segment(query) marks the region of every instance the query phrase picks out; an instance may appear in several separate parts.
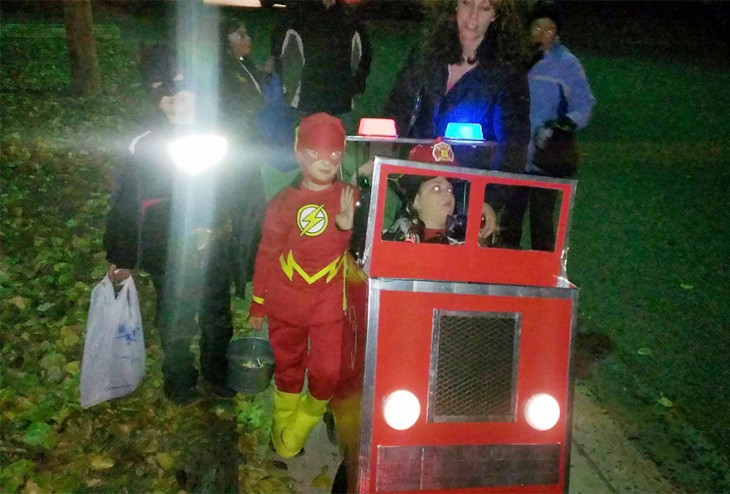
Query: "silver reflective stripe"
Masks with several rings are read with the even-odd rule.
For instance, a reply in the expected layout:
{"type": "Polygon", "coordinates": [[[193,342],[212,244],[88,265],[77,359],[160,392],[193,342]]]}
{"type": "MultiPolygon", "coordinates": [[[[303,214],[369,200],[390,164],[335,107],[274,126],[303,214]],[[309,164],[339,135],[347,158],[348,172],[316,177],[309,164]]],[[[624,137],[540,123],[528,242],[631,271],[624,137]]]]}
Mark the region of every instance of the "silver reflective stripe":
{"type": "Polygon", "coordinates": [[[136,148],[137,143],[143,138],[151,133],[151,131],[148,131],[134,138],[131,142],[128,148],[130,153],[133,155],[135,154],[136,148]]]}

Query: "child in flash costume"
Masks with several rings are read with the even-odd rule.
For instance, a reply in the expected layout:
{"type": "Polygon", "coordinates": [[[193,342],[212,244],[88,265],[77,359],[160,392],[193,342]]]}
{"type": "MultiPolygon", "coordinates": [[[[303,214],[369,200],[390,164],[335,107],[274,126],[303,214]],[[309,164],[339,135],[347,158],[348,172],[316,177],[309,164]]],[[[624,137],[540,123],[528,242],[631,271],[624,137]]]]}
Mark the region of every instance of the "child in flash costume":
{"type": "Polygon", "coordinates": [[[267,206],[262,238],[255,264],[250,324],[260,330],[264,315],[268,318],[269,336],[275,355],[275,385],[272,441],[277,453],[286,458],[295,456],[302,448],[312,430],[321,419],[338,382],[340,371],[340,352],[344,323],[344,274],[345,258],[349,245],[357,193],[354,188],[336,179],[342,161],[345,144],[345,132],[340,120],[325,113],[318,113],[303,119],[297,131],[296,156],[302,171],[302,180],[281,191],[267,206]],[[308,380],[308,390],[302,392],[306,372],[308,380]]]}

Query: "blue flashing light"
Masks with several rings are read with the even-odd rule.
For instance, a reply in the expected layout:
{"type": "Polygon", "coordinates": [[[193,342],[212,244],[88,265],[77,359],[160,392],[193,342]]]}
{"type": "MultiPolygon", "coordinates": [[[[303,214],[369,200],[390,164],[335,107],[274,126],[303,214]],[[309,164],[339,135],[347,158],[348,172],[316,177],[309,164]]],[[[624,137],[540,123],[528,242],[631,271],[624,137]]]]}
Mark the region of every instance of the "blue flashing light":
{"type": "Polygon", "coordinates": [[[474,123],[459,123],[451,122],[447,124],[445,135],[444,137],[448,139],[465,140],[480,141],[484,139],[481,125],[474,123]]]}

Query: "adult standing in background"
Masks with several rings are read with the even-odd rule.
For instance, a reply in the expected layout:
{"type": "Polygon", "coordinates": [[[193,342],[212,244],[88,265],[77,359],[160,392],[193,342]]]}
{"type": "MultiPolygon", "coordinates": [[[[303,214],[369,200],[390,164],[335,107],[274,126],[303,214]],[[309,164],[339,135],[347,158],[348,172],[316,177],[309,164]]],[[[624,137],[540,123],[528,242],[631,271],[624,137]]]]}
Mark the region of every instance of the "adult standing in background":
{"type": "Polygon", "coordinates": [[[220,23],[219,38],[220,45],[217,82],[219,103],[218,107],[224,121],[235,126],[242,134],[251,138],[258,137],[255,122],[256,115],[264,105],[264,96],[265,84],[271,76],[258,68],[250,57],[253,46],[252,42],[244,23],[229,19],[222,19],[220,23]]]}
{"type": "Polygon", "coordinates": [[[455,150],[457,160],[460,165],[520,173],[524,168],[529,137],[529,99],[527,77],[524,68],[523,32],[514,0],[449,0],[436,3],[432,13],[434,17],[424,45],[416,44],[399,73],[382,115],[395,119],[401,137],[432,138],[445,135],[447,123],[454,122],[481,124],[485,140],[498,142],[496,150],[459,146],[455,150]]]}
{"type": "Polygon", "coordinates": [[[293,146],[293,136],[277,140],[276,136],[290,131],[286,129],[278,133],[260,126],[261,115],[267,104],[267,97],[271,92],[273,73],[257,66],[251,57],[253,42],[244,23],[235,19],[223,18],[219,24],[219,47],[217,75],[217,88],[213,88],[217,98],[218,119],[222,127],[234,134],[239,144],[245,148],[239,148],[241,154],[240,158],[246,162],[249,169],[245,182],[238,185],[245,197],[249,218],[239,223],[240,240],[232,245],[234,249],[232,257],[233,269],[244,276],[239,290],[242,295],[243,285],[252,278],[254,260],[261,234],[266,198],[262,166],[266,163],[278,167],[288,156],[278,152],[282,140],[289,145],[293,146]]]}
{"type": "MultiPolygon", "coordinates": [[[[587,125],[596,101],[593,95],[580,61],[561,42],[558,34],[563,22],[562,14],[555,2],[540,0],[532,7],[530,33],[536,52],[534,63],[529,71],[531,139],[528,152],[527,173],[542,176],[558,176],[540,168],[535,162],[536,149],[544,146],[554,133],[567,132],[572,133],[583,128],[587,125]]],[[[522,233],[522,219],[529,203],[530,213],[531,248],[536,250],[553,251],[555,243],[555,232],[553,215],[558,193],[554,189],[521,189],[513,195],[502,219],[500,240],[504,246],[519,247],[522,233]]]]}
{"type": "MultiPolygon", "coordinates": [[[[268,63],[262,67],[257,66],[250,56],[253,48],[252,40],[244,23],[231,19],[222,19],[219,30],[220,46],[217,83],[218,105],[219,117],[229,128],[237,131],[244,142],[258,146],[258,155],[267,163],[282,171],[288,171],[297,166],[293,155],[294,136],[293,110],[284,105],[281,80],[268,63]]],[[[254,153],[254,148],[248,151],[254,153]]]]}
{"type": "Polygon", "coordinates": [[[272,36],[271,54],[274,59],[277,73],[281,75],[284,86],[286,102],[303,116],[319,112],[324,112],[340,117],[347,125],[350,113],[354,106],[354,96],[364,93],[371,62],[371,50],[368,37],[361,21],[338,0],[301,0],[292,3],[285,10],[283,19],[277,25],[272,36]]]}

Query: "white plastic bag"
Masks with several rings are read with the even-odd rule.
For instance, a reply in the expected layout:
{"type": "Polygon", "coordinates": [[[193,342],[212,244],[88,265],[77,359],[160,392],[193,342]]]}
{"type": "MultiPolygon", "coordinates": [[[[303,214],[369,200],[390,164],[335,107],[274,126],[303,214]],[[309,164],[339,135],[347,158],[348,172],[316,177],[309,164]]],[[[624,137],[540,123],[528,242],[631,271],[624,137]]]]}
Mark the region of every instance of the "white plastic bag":
{"type": "Polygon", "coordinates": [[[121,282],[121,289],[116,297],[112,283],[106,275],[103,280],[92,289],[91,299],[87,322],[80,378],[80,402],[83,409],[105,401],[127,395],[136,389],[144,376],[145,370],[145,352],[142,322],[136,287],[132,276],[121,282]]]}

